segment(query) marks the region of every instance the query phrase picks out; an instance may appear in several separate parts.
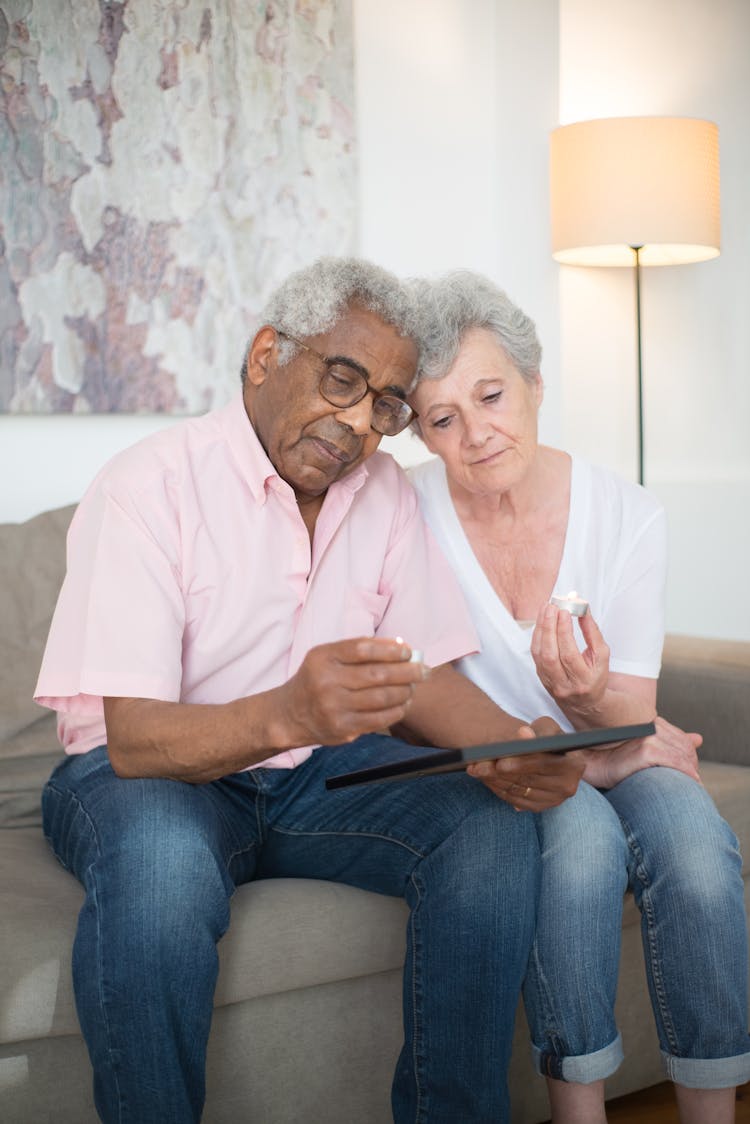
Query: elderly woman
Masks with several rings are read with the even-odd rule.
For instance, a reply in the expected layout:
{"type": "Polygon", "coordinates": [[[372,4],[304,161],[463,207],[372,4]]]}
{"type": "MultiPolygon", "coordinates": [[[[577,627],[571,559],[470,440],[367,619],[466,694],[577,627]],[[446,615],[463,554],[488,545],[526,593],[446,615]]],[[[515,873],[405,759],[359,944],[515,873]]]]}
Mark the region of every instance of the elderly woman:
{"type": "MultiPolygon", "coordinates": [[[[460,579],[481,638],[481,652],[461,661],[462,670],[508,712],[527,719],[548,712],[568,731],[654,719],[663,634],[665,567],[665,520],[662,508],[645,490],[563,451],[537,444],[537,420],[542,399],[541,350],[532,321],[487,279],[460,271],[433,282],[414,283],[425,313],[420,379],[411,396],[421,437],[435,458],[411,471],[423,513],[460,579]],[[590,610],[578,618],[550,603],[552,596],[573,590],[589,602],[590,610]]],[[[747,1031],[747,937],[737,842],[700,783],[696,751],[702,740],[657,717],[655,737],[587,753],[586,779],[573,799],[537,817],[544,861],[536,941],[524,989],[536,1069],[547,1078],[553,1121],[580,1124],[605,1121],[604,1079],[619,1066],[623,1050],[613,1016],[624,892],[630,887],[641,912],[643,943],[652,1002],[666,1074],[675,1082],[681,1121],[720,1124],[734,1120],[734,1087],[750,1078],[750,1042],[747,1031]]],[[[533,795],[518,780],[510,795],[519,810],[532,808],[533,795]]]]}

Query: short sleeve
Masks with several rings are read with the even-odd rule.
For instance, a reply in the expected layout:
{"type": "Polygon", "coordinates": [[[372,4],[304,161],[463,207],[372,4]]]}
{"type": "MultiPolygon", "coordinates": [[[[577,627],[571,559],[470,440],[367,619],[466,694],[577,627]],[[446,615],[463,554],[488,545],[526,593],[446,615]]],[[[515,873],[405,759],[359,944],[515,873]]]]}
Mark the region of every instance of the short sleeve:
{"type": "Polygon", "coordinates": [[[184,625],[184,609],[180,583],[178,526],[173,509],[163,498],[139,496],[137,509],[126,489],[118,488],[116,473],[114,483],[97,482],[76,511],[68,536],[68,567],[52,623],[34,698],[41,704],[66,712],[77,699],[79,708],[86,710],[86,697],[131,696],[177,701],[181,694],[181,648],[184,625]]]}
{"type": "Polygon", "coordinates": [[[664,637],[664,613],[667,559],[667,529],[664,509],[658,506],[634,533],[623,536],[622,556],[614,582],[614,589],[604,617],[599,623],[610,647],[610,671],[649,678],[658,678],[664,637]]]}

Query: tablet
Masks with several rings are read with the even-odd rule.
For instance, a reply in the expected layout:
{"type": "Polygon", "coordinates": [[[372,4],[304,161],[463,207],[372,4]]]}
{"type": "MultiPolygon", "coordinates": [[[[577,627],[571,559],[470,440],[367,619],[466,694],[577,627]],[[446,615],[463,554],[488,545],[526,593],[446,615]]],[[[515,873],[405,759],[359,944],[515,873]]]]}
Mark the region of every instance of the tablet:
{"type": "Polygon", "coordinates": [[[607,728],[603,728],[478,745],[461,748],[430,751],[415,756],[387,762],[367,768],[326,778],[326,789],[335,789],[372,782],[400,780],[462,770],[473,762],[540,752],[562,753],[571,749],[597,748],[628,740],[649,736],[655,733],[654,722],[607,728]]]}

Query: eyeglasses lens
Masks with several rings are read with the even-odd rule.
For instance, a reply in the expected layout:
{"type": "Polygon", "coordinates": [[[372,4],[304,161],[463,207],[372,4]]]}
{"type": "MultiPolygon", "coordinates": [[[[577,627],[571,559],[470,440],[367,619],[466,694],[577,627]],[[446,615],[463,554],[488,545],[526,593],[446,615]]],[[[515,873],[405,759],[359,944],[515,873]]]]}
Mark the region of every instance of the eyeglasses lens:
{"type": "MultiPolygon", "coordinates": [[[[331,404],[346,408],[352,406],[361,401],[370,389],[365,377],[348,366],[333,364],[326,369],[319,385],[320,391],[331,404]]],[[[402,431],[410,423],[412,412],[408,404],[395,396],[387,395],[377,395],[374,400],[372,415],[372,427],[383,435],[392,436],[402,431]]]]}

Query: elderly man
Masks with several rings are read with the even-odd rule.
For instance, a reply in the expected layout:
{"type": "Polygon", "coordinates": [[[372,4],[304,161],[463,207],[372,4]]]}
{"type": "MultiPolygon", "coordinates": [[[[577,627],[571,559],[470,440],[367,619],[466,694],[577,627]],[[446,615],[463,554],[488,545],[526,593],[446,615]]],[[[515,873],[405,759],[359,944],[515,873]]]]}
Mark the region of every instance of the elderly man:
{"type": "Polygon", "coordinates": [[[268,303],[261,328],[246,349],[242,392],[229,406],[146,439],[105,466],[77,510],[70,532],[66,573],[35,696],[57,711],[65,756],[44,790],[45,830],[58,856],[86,887],[72,964],[78,1011],[94,1068],[96,1105],[103,1121],[182,1122],[200,1119],[204,1095],[204,1064],[218,964],[216,945],[229,922],[229,898],[237,885],[261,876],[327,878],[406,899],[412,910],[406,961],[405,1042],[392,1086],[395,1121],[498,1121],[508,1116],[505,1080],[516,1003],[532,937],[539,861],[534,821],[505,802],[516,791],[533,810],[559,803],[575,790],[582,768],[565,758],[534,755],[486,769],[481,779],[457,773],[400,784],[325,791],[326,776],[415,752],[412,745],[463,745],[517,735],[520,727],[450,665],[477,645],[453,578],[421,522],[414,496],[394,461],[376,452],[381,436],[403,430],[413,415],[405,400],[417,367],[412,307],[397,279],[366,262],[326,259],[290,277],[268,303]],[[411,644],[424,652],[424,664],[409,662],[411,644]],[[409,742],[387,735],[396,726],[409,742]]]}

